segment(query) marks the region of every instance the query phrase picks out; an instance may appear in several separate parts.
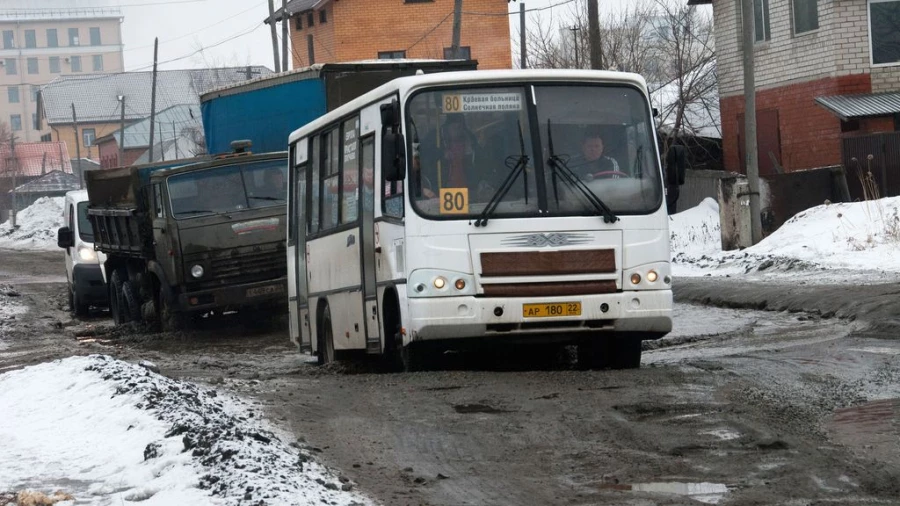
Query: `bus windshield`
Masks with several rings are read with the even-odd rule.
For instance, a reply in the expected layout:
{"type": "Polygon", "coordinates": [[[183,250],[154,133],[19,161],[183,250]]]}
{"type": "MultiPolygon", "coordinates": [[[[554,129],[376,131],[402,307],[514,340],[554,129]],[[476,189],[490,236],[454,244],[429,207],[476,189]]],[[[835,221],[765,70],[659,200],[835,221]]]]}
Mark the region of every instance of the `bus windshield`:
{"type": "Polygon", "coordinates": [[[174,218],[180,219],[281,205],[285,204],[287,196],[286,176],[286,163],[282,160],[268,160],[259,162],[230,165],[171,176],[168,180],[168,188],[174,218]]]}
{"type": "Polygon", "coordinates": [[[537,84],[532,86],[507,86],[430,90],[415,94],[409,102],[407,131],[412,154],[409,183],[413,208],[422,216],[435,219],[477,218],[488,213],[493,217],[566,216],[641,214],[653,212],[662,203],[662,189],[649,106],[639,90],[625,85],[595,84],[537,84]],[[533,142],[532,132],[539,132],[539,142],[533,142]]]}

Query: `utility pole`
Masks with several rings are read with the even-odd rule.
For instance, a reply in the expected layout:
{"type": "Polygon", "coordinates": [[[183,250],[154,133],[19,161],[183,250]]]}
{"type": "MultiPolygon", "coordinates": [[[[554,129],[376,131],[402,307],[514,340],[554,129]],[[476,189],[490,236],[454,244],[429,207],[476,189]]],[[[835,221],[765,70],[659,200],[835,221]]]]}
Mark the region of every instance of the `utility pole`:
{"type": "Polygon", "coordinates": [[[16,226],[17,206],[17,195],[16,193],[18,165],[15,150],[15,135],[10,133],[10,156],[8,166],[12,168],[12,188],[11,192],[12,198],[12,208],[11,223],[14,230],[16,226]]]}
{"type": "Polygon", "coordinates": [[[175,123],[173,120],[172,125],[173,134],[175,153],[175,159],[179,159],[180,158],[178,150],[178,140],[177,133],[175,125],[175,123]]]}
{"type": "Polygon", "coordinates": [[[573,46],[575,61],[575,67],[576,69],[580,68],[579,55],[579,47],[577,33],[580,27],[574,26],[569,29],[573,32],[573,46]]]}
{"type": "Polygon", "coordinates": [[[75,135],[76,156],[77,168],[79,175],[79,188],[82,189],[84,188],[84,175],[82,170],[80,152],[80,143],[78,125],[76,111],[74,102],[71,105],[75,135]]]}
{"type": "Polygon", "coordinates": [[[162,126],[161,121],[158,125],[160,146],[160,152],[162,161],[165,161],[165,149],[163,137],[162,132],[162,126]]]}
{"type": "Polygon", "coordinates": [[[599,20],[599,11],[598,0],[588,0],[588,19],[591,68],[597,70],[603,69],[601,34],[599,20]]]}
{"type": "Polygon", "coordinates": [[[755,33],[753,4],[755,0],[742,0],[742,33],[745,111],[745,136],[746,170],[750,192],[749,199],[750,203],[751,237],[752,244],[757,244],[762,238],[760,207],[760,190],[758,161],[755,82],[754,67],[754,51],[755,33]]]}
{"type": "Polygon", "coordinates": [[[154,139],[155,107],[156,103],[157,77],[158,42],[158,36],[154,43],[154,58],[152,78],[151,101],[150,127],[149,138],[148,163],[153,163],[154,139]]]}
{"type": "Polygon", "coordinates": [[[460,54],[461,32],[461,28],[462,8],[463,0],[455,0],[454,7],[454,17],[452,30],[452,36],[451,55],[453,59],[458,59],[460,54]]]}
{"type": "Polygon", "coordinates": [[[120,94],[119,98],[121,111],[120,112],[120,134],[118,150],[118,155],[117,166],[122,167],[124,164],[124,156],[125,134],[125,96],[120,94]]]}
{"type": "Polygon", "coordinates": [[[269,22],[272,42],[274,59],[274,68],[276,73],[281,73],[277,34],[277,29],[275,25],[274,4],[274,0],[268,0],[269,14],[269,22]]]}
{"type": "Polygon", "coordinates": [[[520,54],[521,60],[520,69],[527,69],[527,54],[526,31],[526,17],[525,15],[526,11],[524,2],[520,4],[520,54]]]}
{"type": "Polygon", "coordinates": [[[289,68],[289,46],[288,48],[289,40],[289,19],[287,15],[287,0],[282,0],[282,71],[287,71],[289,68]]]}

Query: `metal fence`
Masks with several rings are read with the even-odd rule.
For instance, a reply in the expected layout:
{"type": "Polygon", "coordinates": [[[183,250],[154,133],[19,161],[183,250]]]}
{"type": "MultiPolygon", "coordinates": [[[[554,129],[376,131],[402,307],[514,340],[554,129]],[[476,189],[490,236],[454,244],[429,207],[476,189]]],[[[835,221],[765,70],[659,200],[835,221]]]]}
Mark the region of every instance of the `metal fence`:
{"type": "Polygon", "coordinates": [[[850,192],[853,200],[861,200],[865,199],[861,177],[866,178],[870,171],[876,184],[881,197],[900,195],[900,132],[887,132],[861,136],[847,137],[842,140],[842,162],[847,170],[847,179],[850,192]]]}

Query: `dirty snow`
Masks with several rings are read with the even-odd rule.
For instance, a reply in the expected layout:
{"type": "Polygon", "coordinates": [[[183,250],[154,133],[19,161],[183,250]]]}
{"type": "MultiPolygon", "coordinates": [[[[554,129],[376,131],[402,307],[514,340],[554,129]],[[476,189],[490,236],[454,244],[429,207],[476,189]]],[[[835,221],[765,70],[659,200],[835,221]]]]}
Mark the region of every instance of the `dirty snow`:
{"type": "Polygon", "coordinates": [[[770,235],[754,246],[741,250],[722,252],[721,247],[718,204],[711,199],[706,199],[699,205],[670,217],[671,248],[674,274],[682,276],[767,274],[793,275],[803,273],[829,271],[824,275],[811,277],[833,278],[837,273],[849,277],[866,273],[874,283],[900,275],[900,196],[871,201],[820,205],[797,214],[770,235]],[[873,271],[884,276],[870,276],[873,271]]]}
{"type": "Polygon", "coordinates": [[[98,355],[59,360],[0,375],[0,488],[0,492],[30,490],[50,493],[58,490],[75,496],[75,504],[105,505],[138,502],[146,506],[180,504],[205,505],[270,504],[300,505],[311,504],[362,505],[372,501],[350,490],[353,486],[315,462],[309,451],[297,444],[290,445],[260,418],[261,413],[244,401],[227,394],[157,375],[146,368],[98,355]]]}
{"type": "Polygon", "coordinates": [[[0,225],[0,248],[23,250],[37,249],[44,250],[50,250],[57,249],[56,240],[58,228],[63,227],[63,219],[64,197],[42,197],[33,204],[17,213],[16,226],[14,230],[10,219],[0,225]]]}

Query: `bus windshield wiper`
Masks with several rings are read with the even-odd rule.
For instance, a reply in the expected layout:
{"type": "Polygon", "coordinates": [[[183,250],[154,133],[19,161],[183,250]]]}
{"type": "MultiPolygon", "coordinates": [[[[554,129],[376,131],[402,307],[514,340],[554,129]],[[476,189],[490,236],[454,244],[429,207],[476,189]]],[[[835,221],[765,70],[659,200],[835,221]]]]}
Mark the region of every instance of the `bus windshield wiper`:
{"type": "Polygon", "coordinates": [[[548,164],[552,170],[552,179],[554,196],[559,206],[558,185],[558,180],[561,179],[572,187],[578,190],[603,218],[605,223],[615,223],[619,219],[606,204],[589,189],[567,165],[565,157],[554,153],[551,122],[548,117],[548,144],[550,155],[548,160],[548,164]]]}
{"type": "MultiPolygon", "coordinates": [[[[521,127],[521,123],[519,120],[518,125],[520,152],[519,156],[507,156],[506,161],[507,165],[511,170],[501,185],[488,202],[483,211],[474,222],[475,227],[481,227],[486,226],[490,217],[494,212],[501,201],[512,187],[515,181],[521,173],[525,173],[525,168],[530,160],[525,151],[525,147],[524,138],[521,127]]],[[[524,178],[525,202],[528,203],[528,179],[526,174],[524,178]]]]}

